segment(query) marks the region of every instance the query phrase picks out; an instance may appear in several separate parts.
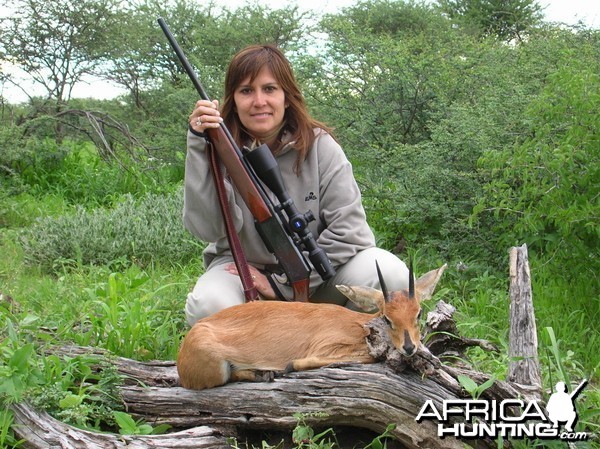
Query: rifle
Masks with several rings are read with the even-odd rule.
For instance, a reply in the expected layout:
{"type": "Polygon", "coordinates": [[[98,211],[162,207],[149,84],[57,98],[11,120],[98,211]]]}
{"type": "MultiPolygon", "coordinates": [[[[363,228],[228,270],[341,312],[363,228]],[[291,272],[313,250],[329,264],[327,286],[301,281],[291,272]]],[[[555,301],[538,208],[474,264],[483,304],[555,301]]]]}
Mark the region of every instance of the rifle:
{"type": "MultiPolygon", "coordinates": [[[[287,193],[278,165],[268,146],[264,144],[245,154],[240,150],[224,123],[218,128],[208,128],[206,132],[220,159],[227,169],[232,181],[255,220],[255,226],[268,251],[275,255],[293,290],[295,301],[308,301],[309,278],[311,269],[301,251],[306,251],[312,264],[323,280],[329,279],[336,273],[326,254],[317,244],[312,234],[308,229],[308,223],[315,219],[311,212],[300,213],[287,193]],[[274,193],[280,204],[275,205],[266,193],[259,179],[274,193]]],[[[210,100],[189,62],[163,19],[159,17],[158,22],[183,67],[202,99],[210,100]]],[[[242,273],[238,265],[238,272],[242,273]]]]}
{"type": "Polygon", "coordinates": [[[570,395],[571,400],[574,400],[576,397],[587,384],[589,380],[585,379],[570,393],[569,397],[570,395]]]}

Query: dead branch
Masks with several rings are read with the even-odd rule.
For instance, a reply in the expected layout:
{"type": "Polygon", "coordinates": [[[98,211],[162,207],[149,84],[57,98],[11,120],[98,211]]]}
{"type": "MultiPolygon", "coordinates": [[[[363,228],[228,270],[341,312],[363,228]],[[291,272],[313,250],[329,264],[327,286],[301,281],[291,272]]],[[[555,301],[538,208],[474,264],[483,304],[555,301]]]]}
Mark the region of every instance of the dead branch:
{"type": "MultiPolygon", "coordinates": [[[[65,355],[93,354],[115,365],[125,378],[120,393],[127,410],[137,419],[143,419],[152,425],[167,424],[180,431],[159,437],[126,437],[107,434],[93,434],[58,422],[44,413],[37,413],[26,404],[13,405],[17,437],[27,439],[26,447],[37,448],[56,446],[65,448],[114,447],[227,447],[226,436],[235,436],[249,429],[283,430],[290,431],[296,424],[294,413],[304,413],[308,425],[319,427],[351,426],[382,433],[391,422],[397,425],[392,434],[404,448],[463,448],[465,443],[478,448],[497,448],[497,441],[490,439],[460,441],[451,437],[437,438],[437,426],[430,419],[417,423],[415,419],[424,403],[430,399],[439,408],[444,400],[470,398],[457,380],[460,375],[468,376],[480,385],[491,377],[464,366],[448,366],[438,359],[448,352],[463,354],[466,348],[473,345],[496,350],[488,342],[459,337],[452,316],[455,308],[441,301],[427,320],[428,347],[423,347],[412,358],[406,358],[391,347],[383,319],[374,319],[369,324],[370,334],[368,341],[371,353],[382,363],[331,366],[314,370],[291,373],[264,383],[233,383],[207,390],[194,391],[180,388],[175,362],[141,362],[113,356],[104,351],[78,347],[63,347],[54,352],[65,355]],[[314,417],[319,411],[325,418],[314,417]]],[[[520,371],[531,367],[518,363],[511,367],[511,376],[520,382],[496,380],[493,385],[482,393],[481,399],[496,400],[511,399],[538,400],[540,395],[539,384],[526,384],[530,380],[536,382],[536,376],[524,376],[520,371]]],[[[512,319],[512,313],[519,315],[511,306],[511,326],[517,326],[520,333],[531,333],[533,309],[526,311],[531,314],[527,319],[512,319]]],[[[518,345],[513,355],[524,357],[523,347],[529,351],[526,360],[534,360],[534,343],[518,345]]],[[[518,268],[510,272],[516,279],[528,274],[528,268],[518,268]]],[[[516,266],[526,266],[526,259],[522,259],[516,266]]],[[[521,279],[517,284],[523,285],[528,283],[521,279]]]]}

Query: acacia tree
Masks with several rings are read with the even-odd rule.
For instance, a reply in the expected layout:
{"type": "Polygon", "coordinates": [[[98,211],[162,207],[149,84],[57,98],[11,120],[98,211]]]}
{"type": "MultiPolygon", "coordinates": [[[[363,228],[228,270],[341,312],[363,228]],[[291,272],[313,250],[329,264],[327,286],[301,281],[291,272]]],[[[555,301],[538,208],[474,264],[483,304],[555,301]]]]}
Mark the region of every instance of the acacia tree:
{"type": "MultiPolygon", "coordinates": [[[[37,87],[45,91],[43,104],[37,106],[34,116],[40,113],[60,114],[71,95],[74,85],[92,73],[101,60],[95,49],[106,39],[106,23],[111,21],[114,2],[110,0],[57,0],[50,2],[43,0],[15,0],[10,5],[14,10],[13,15],[2,20],[0,31],[1,50],[5,57],[24,71],[37,87]]],[[[61,123],[57,120],[55,130],[58,141],[62,138],[63,133],[61,123]]],[[[32,101],[33,95],[29,92],[25,92],[32,101]]],[[[18,80],[11,80],[13,84],[18,85],[18,80]]]]}
{"type": "Polygon", "coordinates": [[[300,13],[297,7],[290,7],[275,11],[260,5],[245,6],[232,11],[190,0],[177,0],[167,3],[150,0],[144,0],[139,3],[123,7],[117,12],[118,16],[110,31],[111,41],[106,50],[106,62],[98,74],[126,88],[138,109],[146,109],[142,98],[144,93],[160,87],[163,81],[176,88],[189,85],[182,68],[157,23],[157,17],[163,17],[205,85],[209,92],[220,92],[226,67],[233,54],[246,45],[261,43],[273,43],[286,50],[297,48],[304,32],[302,21],[305,15],[300,13]]]}
{"type": "Polygon", "coordinates": [[[247,5],[232,11],[191,0],[174,0],[167,3],[154,0],[142,0],[137,3],[121,8],[116,13],[116,18],[107,34],[111,36],[110,46],[106,49],[104,63],[98,67],[97,75],[126,88],[128,94],[111,114],[151,147],[154,157],[172,160],[185,146],[185,129],[187,125],[187,117],[198,96],[157,23],[157,17],[163,17],[189,60],[209,95],[214,98],[220,98],[226,68],[234,53],[249,44],[272,43],[279,45],[286,53],[292,55],[306,34],[305,16],[296,6],[273,10],[259,5],[247,5]]]}
{"type": "Polygon", "coordinates": [[[537,0],[438,0],[438,4],[442,11],[452,19],[462,24],[465,28],[470,29],[483,36],[495,36],[504,41],[516,40],[521,41],[524,33],[542,21],[542,9],[537,0]]]}

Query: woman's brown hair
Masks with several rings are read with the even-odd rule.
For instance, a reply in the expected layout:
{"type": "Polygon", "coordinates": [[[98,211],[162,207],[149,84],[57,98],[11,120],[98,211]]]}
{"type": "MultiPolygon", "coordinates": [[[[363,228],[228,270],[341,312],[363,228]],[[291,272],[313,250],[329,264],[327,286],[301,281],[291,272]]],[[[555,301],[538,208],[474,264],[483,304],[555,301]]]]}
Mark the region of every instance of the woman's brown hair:
{"type": "MultiPolygon", "coordinates": [[[[284,91],[287,105],[284,117],[284,125],[278,138],[278,142],[283,132],[289,132],[298,154],[295,169],[298,174],[302,163],[306,157],[315,139],[315,128],[319,128],[331,134],[331,129],[322,123],[312,118],[308,111],[302,94],[299,89],[289,61],[277,47],[272,45],[253,45],[242,50],[233,57],[226,74],[224,99],[221,110],[221,114],[235,141],[240,145],[253,138],[245,131],[235,110],[234,95],[236,88],[249,77],[251,82],[256,78],[263,67],[267,67],[271,72],[284,91]]],[[[272,152],[277,152],[281,148],[271,148],[272,152]]]]}

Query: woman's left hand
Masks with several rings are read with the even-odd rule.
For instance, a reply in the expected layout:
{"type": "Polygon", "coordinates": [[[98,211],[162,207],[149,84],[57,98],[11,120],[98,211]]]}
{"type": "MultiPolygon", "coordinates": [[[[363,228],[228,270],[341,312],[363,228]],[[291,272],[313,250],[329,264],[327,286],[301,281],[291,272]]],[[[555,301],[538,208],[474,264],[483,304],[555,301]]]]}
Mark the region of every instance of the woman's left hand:
{"type": "MultiPolygon", "coordinates": [[[[267,277],[256,268],[250,265],[249,264],[249,269],[256,288],[259,294],[266,300],[276,300],[277,297],[267,277]]],[[[233,264],[228,264],[225,268],[226,271],[232,274],[240,276],[239,275],[236,265],[232,263],[233,264]]]]}

